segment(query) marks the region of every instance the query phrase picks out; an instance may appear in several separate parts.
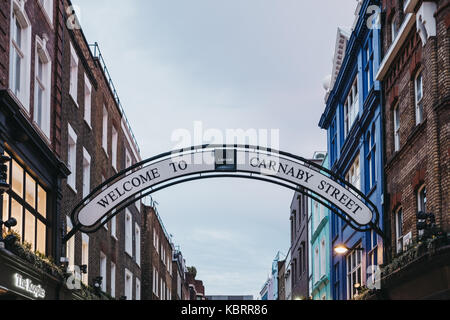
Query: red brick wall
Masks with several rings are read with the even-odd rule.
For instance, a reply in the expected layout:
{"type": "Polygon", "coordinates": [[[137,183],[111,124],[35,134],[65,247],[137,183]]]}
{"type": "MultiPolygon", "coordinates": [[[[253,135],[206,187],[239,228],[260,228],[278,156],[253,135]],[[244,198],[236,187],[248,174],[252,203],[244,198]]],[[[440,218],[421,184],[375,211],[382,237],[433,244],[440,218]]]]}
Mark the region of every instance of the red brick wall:
{"type": "MultiPolygon", "coordinates": [[[[400,51],[385,79],[384,85],[386,100],[385,110],[386,128],[386,181],[388,195],[390,199],[389,214],[393,240],[392,244],[393,254],[395,249],[395,227],[394,210],[402,206],[404,215],[404,234],[412,231],[413,237],[417,237],[416,223],[417,203],[417,188],[424,183],[427,188],[427,211],[435,213],[439,226],[446,231],[450,231],[449,206],[449,122],[450,111],[449,104],[450,59],[449,30],[445,22],[449,14],[449,0],[439,1],[440,5],[436,16],[438,29],[438,36],[429,38],[425,46],[423,46],[414,26],[407,39],[404,46],[400,51]],[[416,127],[415,106],[415,92],[414,79],[418,70],[422,70],[424,87],[424,122],[416,127]],[[394,152],[394,129],[393,108],[398,102],[400,114],[400,148],[399,152],[394,152]]],[[[383,43],[384,47],[384,53],[388,51],[391,41],[386,28],[390,28],[386,17],[383,43]]],[[[394,18],[400,19],[401,11],[396,8],[394,18]]],[[[390,1],[386,1],[386,12],[390,11],[390,1]]]]}

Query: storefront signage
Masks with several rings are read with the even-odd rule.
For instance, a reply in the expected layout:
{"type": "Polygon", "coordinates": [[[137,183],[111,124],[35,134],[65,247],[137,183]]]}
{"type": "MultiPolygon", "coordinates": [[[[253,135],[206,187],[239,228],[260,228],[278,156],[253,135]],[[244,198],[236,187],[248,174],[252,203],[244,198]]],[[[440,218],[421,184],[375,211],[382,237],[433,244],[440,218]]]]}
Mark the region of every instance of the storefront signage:
{"type": "Polygon", "coordinates": [[[15,281],[15,286],[20,289],[32,295],[36,298],[40,298],[44,299],[46,295],[46,291],[43,289],[41,285],[37,285],[32,282],[32,280],[25,278],[21,275],[17,273],[14,275],[15,281]]]}

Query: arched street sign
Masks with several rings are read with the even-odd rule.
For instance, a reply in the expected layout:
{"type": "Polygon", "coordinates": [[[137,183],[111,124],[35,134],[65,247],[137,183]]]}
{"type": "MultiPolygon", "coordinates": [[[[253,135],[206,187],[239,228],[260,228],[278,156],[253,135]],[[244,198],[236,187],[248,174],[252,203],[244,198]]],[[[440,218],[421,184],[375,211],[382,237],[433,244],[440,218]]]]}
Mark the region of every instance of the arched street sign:
{"type": "Polygon", "coordinates": [[[280,185],[305,194],[332,210],[348,223],[352,227],[359,231],[375,230],[378,234],[383,235],[378,227],[379,215],[375,205],[357,189],[340,177],[328,170],[306,159],[284,152],[260,147],[237,145],[205,145],[167,153],[148,159],[122,171],[99,186],[79,204],[74,209],[71,215],[74,229],[64,237],[65,242],[78,231],[89,233],[95,232],[120,211],[134,202],[159,190],[181,183],[195,180],[211,178],[239,178],[254,179],[280,185]]]}

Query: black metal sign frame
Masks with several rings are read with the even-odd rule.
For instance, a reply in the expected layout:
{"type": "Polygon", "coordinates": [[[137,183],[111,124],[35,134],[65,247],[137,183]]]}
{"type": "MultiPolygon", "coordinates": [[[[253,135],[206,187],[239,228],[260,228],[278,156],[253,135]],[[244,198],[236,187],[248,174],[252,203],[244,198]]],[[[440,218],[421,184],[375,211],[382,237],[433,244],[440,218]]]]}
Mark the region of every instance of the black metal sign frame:
{"type": "Polygon", "coordinates": [[[120,172],[97,187],[72,210],[71,217],[74,228],[64,237],[63,242],[67,242],[76,232],[93,233],[97,231],[117,214],[135,202],[157,191],[179,184],[191,181],[215,178],[240,178],[257,180],[272,183],[304,194],[321,204],[335,213],[351,227],[357,231],[366,231],[373,230],[383,238],[385,237],[379,226],[380,217],[377,208],[362,192],[333,172],[311,161],[289,153],[268,148],[246,145],[202,145],[161,154],[136,164],[120,172]],[[185,155],[189,156],[208,151],[214,152],[216,162],[214,168],[204,171],[184,174],[164,180],[136,193],[131,194],[113,206],[92,225],[87,226],[80,223],[77,215],[97,197],[105,189],[121,181],[132,173],[149,166],[166,160],[185,155]],[[298,184],[278,176],[254,173],[254,171],[238,169],[236,162],[237,151],[261,154],[265,156],[272,156],[292,162],[312,170],[317,174],[333,181],[353,194],[371,210],[372,220],[366,224],[360,224],[347,212],[336,206],[336,200],[331,197],[325,197],[317,193],[306,185],[298,184]]]}

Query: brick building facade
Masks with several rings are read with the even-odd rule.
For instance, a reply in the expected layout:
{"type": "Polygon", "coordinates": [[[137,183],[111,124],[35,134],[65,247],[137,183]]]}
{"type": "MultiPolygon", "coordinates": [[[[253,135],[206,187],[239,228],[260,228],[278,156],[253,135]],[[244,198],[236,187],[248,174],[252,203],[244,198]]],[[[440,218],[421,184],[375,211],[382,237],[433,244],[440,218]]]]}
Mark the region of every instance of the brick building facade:
{"type": "Polygon", "coordinates": [[[142,244],[143,262],[143,268],[145,271],[143,275],[143,299],[148,300],[171,300],[176,297],[177,293],[173,291],[173,254],[174,248],[170,239],[158,214],[152,206],[143,206],[143,240],[142,244]]]}
{"type": "MultiPolygon", "coordinates": [[[[383,5],[383,42],[384,56],[377,77],[383,84],[385,99],[384,112],[385,124],[385,170],[387,194],[386,208],[387,216],[387,232],[390,239],[390,248],[387,248],[389,261],[393,262],[420,240],[422,233],[417,227],[419,212],[434,213],[437,227],[446,234],[450,231],[450,169],[450,107],[450,1],[402,1],[384,0],[383,5]]],[[[414,298],[434,298],[448,296],[450,289],[450,281],[446,275],[444,257],[448,257],[448,249],[446,255],[443,251],[434,257],[429,257],[426,273],[419,275],[419,271],[424,267],[419,260],[415,267],[406,266],[395,276],[386,275],[382,284],[386,289],[386,297],[391,299],[414,298]],[[413,280],[407,280],[408,275],[414,274],[413,280]]]]}
{"type": "Polygon", "coordinates": [[[290,218],[291,224],[291,248],[290,246],[291,256],[292,282],[292,297],[294,300],[307,299],[309,296],[309,271],[308,252],[309,248],[308,239],[308,198],[306,195],[296,192],[291,203],[291,214],[290,218]]]}

